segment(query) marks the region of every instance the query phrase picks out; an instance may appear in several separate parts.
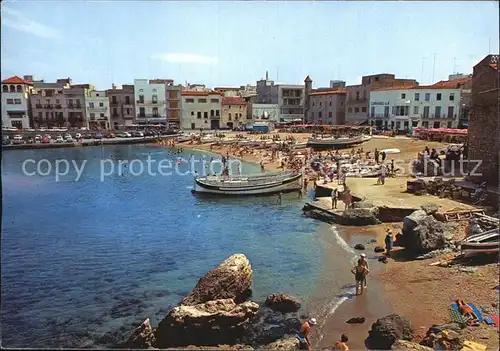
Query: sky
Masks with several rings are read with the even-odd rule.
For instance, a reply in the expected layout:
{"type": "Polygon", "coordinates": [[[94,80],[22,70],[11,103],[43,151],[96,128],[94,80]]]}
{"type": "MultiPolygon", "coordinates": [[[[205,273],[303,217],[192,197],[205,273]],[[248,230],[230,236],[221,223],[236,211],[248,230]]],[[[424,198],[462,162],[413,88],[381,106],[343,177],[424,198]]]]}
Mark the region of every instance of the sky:
{"type": "Polygon", "coordinates": [[[327,87],[330,80],[343,79],[348,85],[360,83],[361,76],[380,73],[393,73],[398,78],[417,79],[422,85],[444,80],[453,72],[472,73],[472,66],[488,54],[499,52],[499,5],[496,1],[468,2],[401,2],[283,1],[279,2],[261,1],[129,1],[57,1],[3,0],[1,6],[1,78],[30,74],[47,82],[70,76],[75,84],[92,83],[99,89],[111,88],[111,84],[133,84],[134,79],[171,78],[177,83],[201,83],[210,87],[252,85],[269,71],[269,79],[288,84],[301,84],[308,74],[314,80],[313,87],[327,87]]]}

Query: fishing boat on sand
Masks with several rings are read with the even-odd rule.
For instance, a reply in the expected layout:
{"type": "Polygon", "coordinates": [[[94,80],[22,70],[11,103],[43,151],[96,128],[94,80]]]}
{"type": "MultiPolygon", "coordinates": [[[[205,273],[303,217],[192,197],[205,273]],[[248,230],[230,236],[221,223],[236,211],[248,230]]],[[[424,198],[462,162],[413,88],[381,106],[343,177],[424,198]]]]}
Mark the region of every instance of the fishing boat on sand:
{"type": "Polygon", "coordinates": [[[200,176],[196,177],[194,187],[191,193],[235,196],[266,195],[296,191],[301,189],[301,180],[302,174],[293,172],[277,172],[264,174],[229,176],[200,176]]]}
{"type": "Polygon", "coordinates": [[[333,137],[321,138],[316,137],[314,138],[309,138],[308,141],[307,146],[315,148],[339,148],[348,147],[357,144],[359,144],[367,140],[361,135],[354,137],[343,137],[337,138],[333,137]]]}
{"type": "Polygon", "coordinates": [[[499,230],[497,227],[496,229],[490,230],[483,233],[473,235],[468,237],[462,242],[461,246],[461,250],[464,256],[473,256],[479,254],[491,254],[499,252],[500,242],[499,230]]]}

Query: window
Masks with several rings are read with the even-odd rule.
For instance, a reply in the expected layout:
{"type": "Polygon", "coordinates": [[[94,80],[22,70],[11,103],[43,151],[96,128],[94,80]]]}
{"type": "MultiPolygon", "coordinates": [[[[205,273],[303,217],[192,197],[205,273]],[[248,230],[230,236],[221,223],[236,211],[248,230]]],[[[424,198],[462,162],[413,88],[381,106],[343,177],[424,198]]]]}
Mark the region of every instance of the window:
{"type": "Polygon", "coordinates": [[[436,106],[435,109],[435,116],[436,118],[440,118],[441,114],[441,106],[436,106]]]}
{"type": "Polygon", "coordinates": [[[129,115],[130,115],[130,108],[127,108],[126,110],[126,114],[129,115]]]}
{"type": "Polygon", "coordinates": [[[220,110],[216,110],[215,113],[216,111],[216,116],[220,116],[220,110]]]}
{"type": "Polygon", "coordinates": [[[329,104],[329,106],[332,106],[332,101],[330,101],[329,104]]]}
{"type": "Polygon", "coordinates": [[[144,107],[140,107],[139,112],[140,117],[145,117],[145,109],[144,107]]]}
{"type": "Polygon", "coordinates": [[[58,99],[56,99],[55,102],[56,104],[60,104],[60,100],[58,99]]]}
{"type": "Polygon", "coordinates": [[[417,115],[419,112],[419,106],[414,106],[414,115],[417,115]]]}
{"type": "Polygon", "coordinates": [[[450,101],[454,101],[454,93],[450,93],[449,98],[450,101]]]}
{"type": "Polygon", "coordinates": [[[419,94],[419,93],[415,93],[415,101],[419,101],[419,97],[420,99],[419,94]]]}
{"type": "Polygon", "coordinates": [[[348,113],[352,113],[352,109],[350,106],[348,109],[348,113]]]}
{"type": "Polygon", "coordinates": [[[185,101],[187,103],[194,103],[194,99],[192,98],[186,98],[185,101]]]}
{"type": "Polygon", "coordinates": [[[401,99],[405,99],[406,98],[406,94],[404,93],[401,94],[401,99]]]}
{"type": "Polygon", "coordinates": [[[430,93],[425,93],[425,101],[430,101],[430,93]]]}
{"type": "Polygon", "coordinates": [[[428,106],[424,106],[423,117],[424,118],[429,118],[430,107],[428,106]]]}
{"type": "Polygon", "coordinates": [[[215,111],[214,110],[210,110],[210,116],[213,117],[215,113],[215,111]]]}
{"type": "Polygon", "coordinates": [[[90,117],[91,119],[95,119],[95,113],[90,113],[90,117]]]}
{"type": "Polygon", "coordinates": [[[452,126],[452,122],[447,122],[447,128],[450,128],[451,130],[452,126]]]}
{"type": "Polygon", "coordinates": [[[104,107],[104,106],[103,102],[100,102],[99,105],[100,107],[104,107]]]}
{"type": "Polygon", "coordinates": [[[14,100],[12,99],[7,99],[7,104],[14,104],[14,100]]]}
{"type": "Polygon", "coordinates": [[[154,104],[158,103],[158,96],[156,95],[152,95],[152,103],[154,104]]]}
{"type": "Polygon", "coordinates": [[[113,116],[118,116],[117,108],[113,108],[113,116]]]}
{"type": "Polygon", "coordinates": [[[201,113],[199,110],[197,113],[197,118],[200,119],[201,119],[201,113]]]}
{"type": "Polygon", "coordinates": [[[329,111],[328,116],[330,118],[332,118],[332,113],[333,112],[329,111]]]}
{"type": "Polygon", "coordinates": [[[22,86],[21,85],[17,85],[16,90],[17,88],[17,92],[22,92],[22,86]]]}
{"type": "Polygon", "coordinates": [[[359,91],[357,92],[356,93],[356,100],[359,100],[360,95],[359,91]]]}
{"type": "Polygon", "coordinates": [[[454,106],[449,106],[448,109],[447,114],[447,118],[453,118],[454,116],[454,106]]]}
{"type": "Polygon", "coordinates": [[[89,108],[94,108],[94,102],[89,102],[89,108]]]}
{"type": "Polygon", "coordinates": [[[21,99],[14,99],[14,104],[21,104],[21,99]]]}
{"type": "Polygon", "coordinates": [[[366,112],[365,113],[367,112],[367,108],[366,107],[362,107],[362,112],[366,112]]]}
{"type": "Polygon", "coordinates": [[[213,99],[215,98],[209,100],[211,101],[209,102],[214,103],[219,103],[219,99],[215,99],[217,98],[213,99]]]}
{"type": "Polygon", "coordinates": [[[153,117],[159,117],[158,110],[158,108],[157,107],[153,107],[152,109],[153,117]]]}
{"type": "Polygon", "coordinates": [[[436,97],[438,101],[440,101],[442,96],[442,94],[441,93],[437,93],[437,96],[436,97]]]}
{"type": "MultiPolygon", "coordinates": [[[[73,100],[72,99],[68,99],[68,104],[71,108],[73,104],[73,100]]],[[[41,101],[37,100],[37,104],[40,104],[40,102],[41,101]]]]}
{"type": "Polygon", "coordinates": [[[194,116],[194,111],[191,111],[191,116],[194,116]]]}
{"type": "Polygon", "coordinates": [[[144,103],[144,95],[139,95],[139,101],[137,102],[141,103],[144,103]]]}
{"type": "Polygon", "coordinates": [[[205,98],[199,98],[198,101],[198,103],[207,103],[207,99],[205,98]]]}
{"type": "Polygon", "coordinates": [[[40,119],[43,118],[43,113],[42,112],[38,112],[38,116],[40,119]]]}
{"type": "Polygon", "coordinates": [[[155,93],[158,91],[156,89],[152,89],[152,92],[155,93]]]}
{"type": "Polygon", "coordinates": [[[357,107],[355,107],[354,112],[357,113],[359,112],[359,108],[357,107]]]}
{"type": "Polygon", "coordinates": [[[131,97],[127,96],[125,98],[125,104],[129,105],[130,103],[130,98],[131,97]]]}
{"type": "Polygon", "coordinates": [[[112,104],[117,104],[116,96],[112,96],[112,104]]]}
{"type": "Polygon", "coordinates": [[[322,102],[320,100],[319,105],[320,106],[322,106],[322,102]]]}
{"type": "Polygon", "coordinates": [[[389,106],[385,106],[384,109],[384,117],[389,117],[389,106]]]}
{"type": "Polygon", "coordinates": [[[76,104],[78,108],[80,105],[80,100],[78,99],[76,99],[76,104]]]}
{"type": "Polygon", "coordinates": [[[10,92],[15,92],[15,87],[16,86],[12,85],[10,87],[10,92]]]}
{"type": "Polygon", "coordinates": [[[143,92],[144,90],[143,89],[139,89],[139,92],[143,92]]]}
{"type": "Polygon", "coordinates": [[[2,91],[4,92],[8,92],[9,89],[7,85],[3,85],[2,87],[2,91]]]}
{"type": "Polygon", "coordinates": [[[228,116],[228,120],[231,121],[232,120],[231,113],[229,113],[228,116]]]}
{"type": "Polygon", "coordinates": [[[204,118],[208,118],[208,113],[206,110],[204,113],[204,118]]]}
{"type": "Polygon", "coordinates": [[[100,113],[100,118],[104,118],[105,117],[104,113],[100,113]]]}

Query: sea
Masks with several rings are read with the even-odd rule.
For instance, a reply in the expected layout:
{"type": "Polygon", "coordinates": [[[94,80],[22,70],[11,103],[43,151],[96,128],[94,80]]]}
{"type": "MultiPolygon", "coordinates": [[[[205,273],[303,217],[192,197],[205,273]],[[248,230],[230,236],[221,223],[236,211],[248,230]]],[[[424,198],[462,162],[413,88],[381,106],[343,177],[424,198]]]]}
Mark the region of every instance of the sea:
{"type": "MultiPolygon", "coordinates": [[[[316,317],[323,324],[341,303],[352,296],[352,279],[349,269],[356,255],[337,228],[302,216],[303,203],[312,200],[312,192],[299,199],[296,193],[283,195],[281,203],[276,196],[241,198],[200,197],[192,194],[193,170],[200,174],[219,156],[203,151],[174,149],[153,145],[111,145],[102,147],[5,151],[2,155],[2,191],[1,286],[2,346],[8,348],[102,348],[126,337],[148,317],[154,326],[193,288],[202,276],[232,254],[244,253],[253,267],[253,300],[262,303],[269,294],[280,292],[289,293],[303,302],[303,315],[316,317]]],[[[240,171],[244,174],[258,173],[260,166],[241,162],[240,171]]]]}

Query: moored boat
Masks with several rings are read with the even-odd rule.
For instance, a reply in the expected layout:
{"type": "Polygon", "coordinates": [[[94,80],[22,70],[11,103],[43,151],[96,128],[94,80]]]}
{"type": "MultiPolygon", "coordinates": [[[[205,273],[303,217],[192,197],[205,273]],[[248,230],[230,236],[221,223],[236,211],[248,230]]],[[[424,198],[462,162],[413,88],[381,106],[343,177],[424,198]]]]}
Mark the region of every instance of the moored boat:
{"type": "Polygon", "coordinates": [[[251,175],[227,176],[210,176],[196,177],[194,187],[192,191],[194,193],[219,195],[238,196],[261,195],[268,195],[283,192],[287,192],[296,191],[301,189],[301,173],[287,172],[272,173],[251,175]]]}
{"type": "Polygon", "coordinates": [[[337,148],[348,147],[357,144],[361,143],[366,140],[364,140],[362,135],[354,137],[346,137],[336,138],[332,137],[326,138],[309,138],[308,141],[307,146],[315,148],[337,148]]]}

